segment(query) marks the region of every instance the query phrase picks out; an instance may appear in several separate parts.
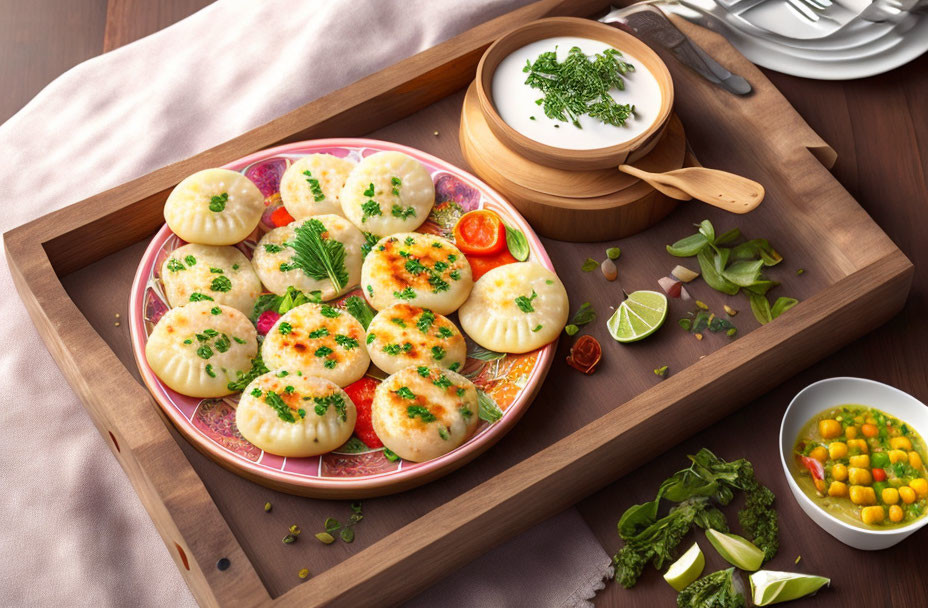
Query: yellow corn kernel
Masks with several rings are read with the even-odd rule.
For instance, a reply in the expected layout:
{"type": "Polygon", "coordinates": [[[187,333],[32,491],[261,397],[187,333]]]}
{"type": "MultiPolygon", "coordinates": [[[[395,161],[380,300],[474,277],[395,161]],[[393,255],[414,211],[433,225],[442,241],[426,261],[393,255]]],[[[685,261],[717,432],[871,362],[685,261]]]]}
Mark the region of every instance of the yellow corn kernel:
{"type": "Polygon", "coordinates": [[[841,435],[842,429],[841,425],[837,420],[831,419],[820,420],[818,424],[819,434],[825,439],[829,439],[837,437],[841,435]]]}
{"type": "Polygon", "coordinates": [[[869,447],[867,443],[864,439],[857,439],[851,440],[849,439],[846,443],[849,449],[856,449],[859,453],[863,453],[865,454],[869,452],[869,447]]]}
{"type": "Polygon", "coordinates": [[[876,425],[877,423],[876,419],[871,416],[869,416],[866,418],[866,422],[867,424],[876,425]]]}
{"type": "Polygon", "coordinates": [[[908,456],[906,452],[902,450],[897,449],[893,449],[888,452],[890,462],[894,464],[898,462],[904,462],[908,461],[908,456]]]}
{"type": "Polygon", "coordinates": [[[909,504],[913,503],[916,499],[916,493],[911,487],[905,486],[901,486],[898,490],[902,503],[909,504]]]}
{"type": "Polygon", "coordinates": [[[858,433],[858,429],[854,426],[850,426],[845,429],[845,434],[848,439],[852,439],[856,438],[858,433]]]}
{"type": "Polygon", "coordinates": [[[833,481],[830,485],[828,489],[828,495],[835,497],[843,497],[847,496],[848,492],[847,484],[839,481],[833,481]]]}
{"type": "Polygon", "coordinates": [[[885,516],[883,507],[879,506],[869,506],[863,508],[861,511],[861,518],[864,524],[877,524],[882,522],[885,516]]]}
{"type": "Polygon", "coordinates": [[[838,481],[844,481],[847,479],[848,475],[847,467],[844,465],[839,463],[832,466],[831,470],[831,474],[834,479],[838,481]]]}
{"type": "Polygon", "coordinates": [[[870,457],[866,453],[861,455],[851,456],[849,459],[849,463],[851,467],[868,468],[870,467],[870,457]]]}
{"type": "Polygon", "coordinates": [[[828,453],[825,447],[821,446],[817,446],[810,451],[809,457],[819,461],[824,464],[828,458],[828,453]]]}
{"type": "Polygon", "coordinates": [[[909,482],[909,486],[914,490],[918,497],[918,498],[923,499],[928,497],[928,481],[923,478],[916,478],[909,482]]]}
{"type": "Polygon", "coordinates": [[[904,514],[903,510],[900,506],[896,505],[892,505],[889,509],[889,518],[892,522],[897,523],[903,520],[904,514]]]}
{"type": "Polygon", "coordinates": [[[876,498],[875,493],[872,487],[853,485],[849,489],[849,497],[854,504],[863,505],[871,505],[876,504],[876,498]]]}
{"type": "Polygon", "coordinates": [[[899,493],[897,489],[891,487],[887,487],[882,490],[881,495],[882,502],[888,505],[896,505],[899,501],[899,493]]]}
{"type": "Polygon", "coordinates": [[[853,485],[870,485],[872,482],[872,477],[870,472],[868,469],[855,467],[848,467],[848,480],[853,485]]]}
{"type": "Polygon", "coordinates": [[[843,442],[833,442],[829,444],[828,449],[829,457],[833,460],[841,459],[846,457],[848,452],[847,445],[843,442]]]}
{"type": "Polygon", "coordinates": [[[913,451],[908,454],[909,462],[910,466],[911,466],[917,470],[922,468],[923,464],[922,460],[920,456],[917,452],[913,451]]]}
{"type": "Polygon", "coordinates": [[[890,446],[894,449],[900,449],[908,451],[912,450],[912,445],[910,440],[906,437],[892,437],[890,440],[890,446]]]}

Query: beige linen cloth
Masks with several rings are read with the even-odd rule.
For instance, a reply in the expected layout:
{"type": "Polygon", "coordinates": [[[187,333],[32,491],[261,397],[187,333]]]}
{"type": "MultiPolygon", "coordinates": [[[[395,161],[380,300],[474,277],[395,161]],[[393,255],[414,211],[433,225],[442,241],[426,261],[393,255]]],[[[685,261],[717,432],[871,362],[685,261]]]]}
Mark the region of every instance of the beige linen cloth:
{"type": "MultiPolygon", "coordinates": [[[[0,128],[0,199],[4,204],[0,227],[3,231],[223,142],[303,104],[523,4],[529,0],[327,0],[221,0],[164,31],[79,65],[57,79],[0,128]]],[[[127,479],[45,349],[17,296],[4,259],[0,282],[4,313],[0,330],[0,369],[5,380],[0,396],[0,425],[7,459],[0,469],[0,606],[192,606],[194,601],[127,479]]],[[[561,606],[582,604],[608,569],[608,558],[576,512],[572,509],[496,549],[453,576],[413,600],[414,606],[561,606]]]]}

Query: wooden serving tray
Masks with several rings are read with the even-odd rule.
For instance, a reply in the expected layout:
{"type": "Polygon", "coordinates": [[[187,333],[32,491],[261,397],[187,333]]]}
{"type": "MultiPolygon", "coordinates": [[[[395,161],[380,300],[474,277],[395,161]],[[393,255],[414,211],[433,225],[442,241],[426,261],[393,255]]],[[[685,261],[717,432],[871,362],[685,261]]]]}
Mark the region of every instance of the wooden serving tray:
{"type": "MultiPolygon", "coordinates": [[[[889,318],[905,301],[913,272],[910,263],[827,170],[835,156],[762,74],[718,36],[680,21],[680,27],[727,67],[747,77],[756,93],[738,99],[700,79],[664,54],[679,93],[675,107],[696,154],[704,164],[744,174],[765,184],[768,198],[756,212],[739,217],[685,202],[654,228],[621,241],[620,279],[625,290],[649,289],[679,261],[664,253],[664,245],[692,232],[692,223],[709,217],[721,231],[738,225],[748,237],[767,237],[787,259],[770,274],[784,284],[775,291],[803,301],[775,322],[759,328],[742,302],[737,340],[714,334],[699,342],[674,324],[690,307],[674,299],[667,327],[642,343],[625,346],[610,341],[603,322],[621,297],[618,285],[578,270],[586,257],[603,258],[604,244],[544,243],[571,295],[573,309],[589,299],[602,318],[587,329],[604,344],[604,361],[594,376],[584,376],[562,363],[572,340],[563,338],[549,377],[531,408],[511,433],[470,465],[441,480],[405,493],[366,501],[354,544],[321,545],[312,538],[326,517],[348,518],[348,504],[279,494],[227,472],[197,452],[168,424],[138,378],[125,325],[114,327],[114,313],[126,314],[131,278],[150,238],[163,222],[162,205],[171,188],[189,174],[283,142],[334,136],[368,136],[415,146],[465,168],[456,137],[462,100],[482,51],[495,37],[528,20],[555,14],[596,15],[608,8],[608,1],[543,0],[480,26],[210,150],[26,224],[3,235],[15,284],[46,344],[130,478],[200,605],[291,606],[385,606],[405,599],[494,546],[589,495],[889,318]],[[285,546],[280,540],[293,522],[305,530],[299,542],[285,546]],[[660,365],[670,365],[671,376],[663,381],[651,372],[660,365]],[[304,582],[295,573],[306,566],[313,576],[304,582]],[[230,567],[216,568],[224,557],[230,567]]],[[[692,293],[716,310],[731,300],[696,283],[692,293]]]]}

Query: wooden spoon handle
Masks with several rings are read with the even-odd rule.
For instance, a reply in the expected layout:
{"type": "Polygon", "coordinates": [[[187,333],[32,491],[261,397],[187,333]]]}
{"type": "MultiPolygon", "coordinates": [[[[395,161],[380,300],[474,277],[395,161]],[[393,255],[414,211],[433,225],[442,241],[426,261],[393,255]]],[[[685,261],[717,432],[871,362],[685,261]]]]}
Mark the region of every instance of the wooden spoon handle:
{"type": "Polygon", "coordinates": [[[620,171],[638,178],[646,182],[660,192],[671,198],[679,200],[689,200],[693,198],[691,194],[665,183],[659,179],[660,175],[641,170],[634,166],[622,164],[618,167],[620,171]]]}
{"type": "Polygon", "coordinates": [[[763,200],[765,191],[762,185],[750,179],[728,172],[700,167],[691,167],[663,173],[652,173],[643,171],[628,165],[621,165],[619,169],[646,181],[669,196],[674,194],[664,190],[669,187],[687,194],[699,200],[734,213],[746,213],[756,208],[763,200]]]}

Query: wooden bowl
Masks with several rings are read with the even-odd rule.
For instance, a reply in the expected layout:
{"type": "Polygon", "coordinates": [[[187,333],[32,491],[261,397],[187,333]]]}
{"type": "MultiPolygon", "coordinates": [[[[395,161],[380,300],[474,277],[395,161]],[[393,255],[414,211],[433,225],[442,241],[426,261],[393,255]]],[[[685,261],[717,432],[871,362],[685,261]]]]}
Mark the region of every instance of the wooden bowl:
{"type": "Polygon", "coordinates": [[[610,26],[591,20],[567,17],[554,17],[531,22],[499,38],[487,49],[478,65],[476,79],[476,90],[481,109],[492,131],[501,142],[521,156],[539,164],[571,170],[596,170],[634,161],[646,155],[656,143],[670,115],[674,96],[672,79],[666,66],[656,53],[634,36],[610,26]],[[638,64],[648,69],[656,79],[661,92],[661,103],[656,118],[646,130],[630,140],[608,147],[583,150],[560,148],[541,143],[517,131],[505,122],[494,107],[492,86],[493,76],[500,63],[513,52],[533,42],[558,36],[573,36],[601,41],[634,57],[638,64]]]}
{"type": "MultiPolygon", "coordinates": [[[[644,230],[662,219],[674,209],[677,202],[657,192],[647,183],[613,169],[596,171],[570,171],[548,167],[523,159],[496,140],[482,114],[477,109],[473,84],[464,99],[459,138],[463,155],[477,175],[509,200],[542,236],[573,242],[590,242],[621,238],[644,230]],[[582,197],[573,196],[578,192],[593,193],[582,197]],[[613,178],[613,173],[624,177],[613,178]]],[[[636,166],[649,171],[662,172],[684,167],[686,158],[686,142],[682,122],[672,114],[651,153],[638,161],[636,166]]]]}

